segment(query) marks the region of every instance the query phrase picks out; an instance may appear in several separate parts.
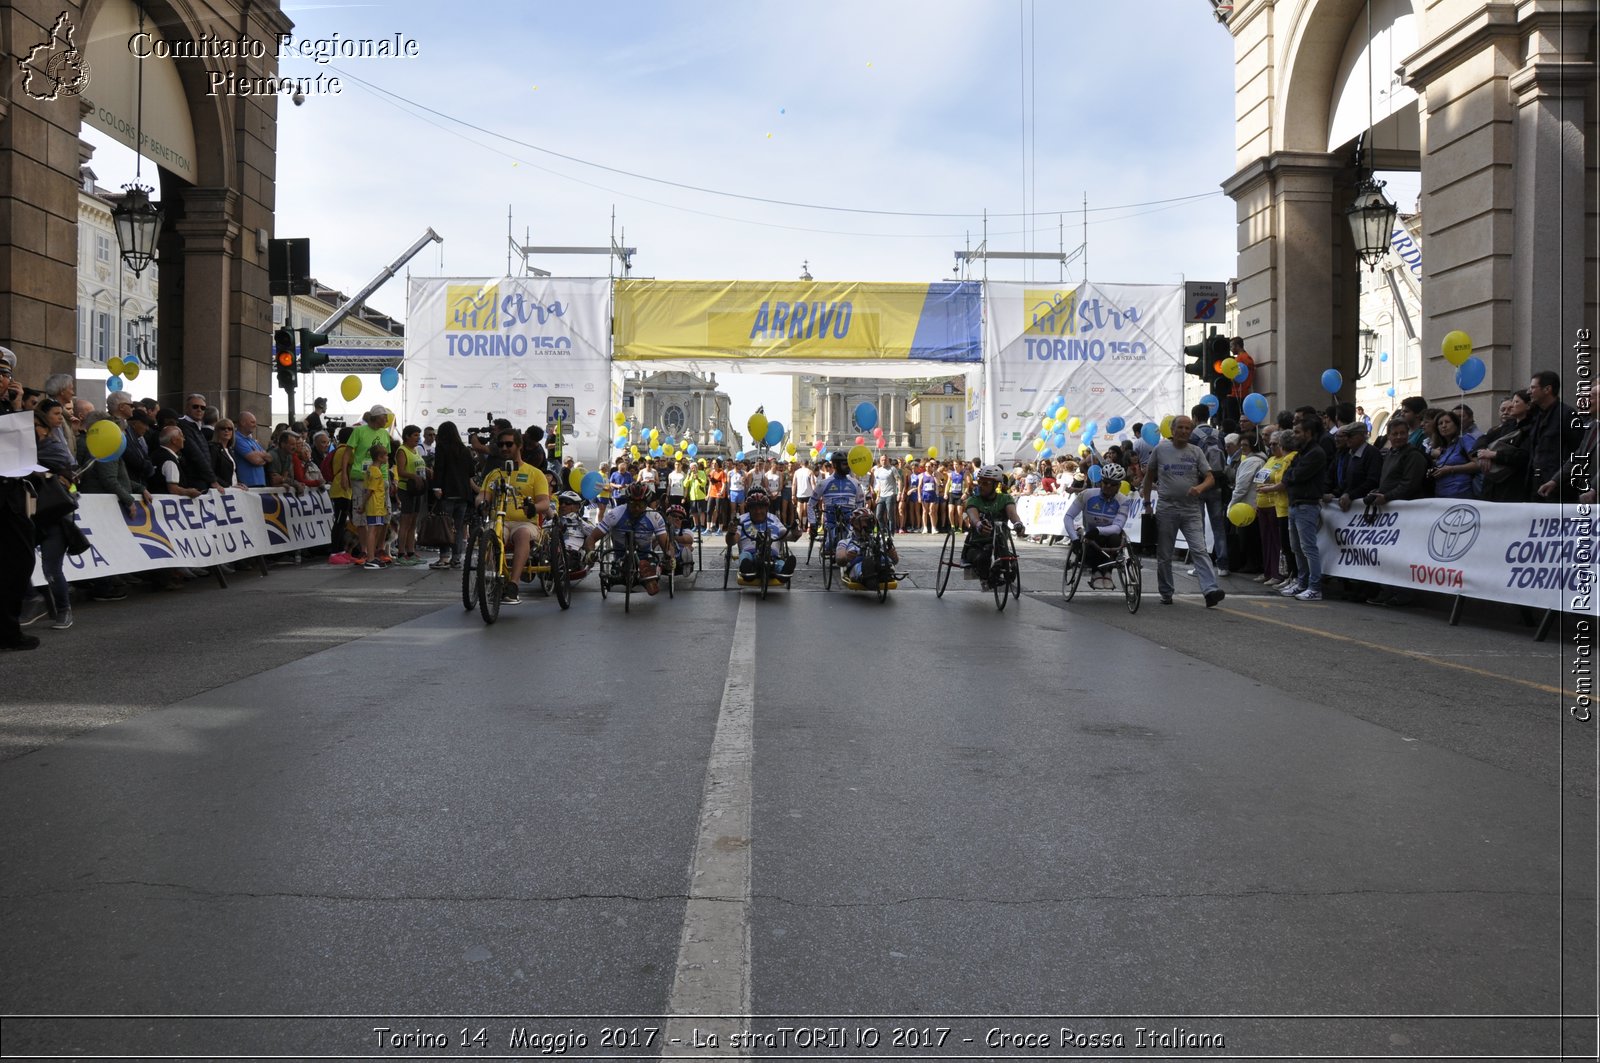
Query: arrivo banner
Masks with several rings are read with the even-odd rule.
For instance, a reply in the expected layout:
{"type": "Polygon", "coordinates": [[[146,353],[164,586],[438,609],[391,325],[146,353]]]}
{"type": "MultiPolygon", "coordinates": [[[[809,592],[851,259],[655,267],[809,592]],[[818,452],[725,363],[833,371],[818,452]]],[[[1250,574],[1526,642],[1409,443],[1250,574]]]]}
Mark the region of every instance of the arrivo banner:
{"type": "MultiPolygon", "coordinates": [[[[332,540],[332,504],[325,489],[293,496],[278,489],[232,489],[191,498],[156,495],[149,506],[137,502],[130,513],[124,511],[115,495],[91,494],[80,496],[76,518],[91,547],[82,554],[66,556],[64,571],[69,581],[129,574],[152,569],[207,567],[225,563],[247,561],[259,556],[319,547],[332,540]]],[[[33,583],[43,585],[42,569],[36,564],[33,583]]]]}
{"type": "Polygon", "coordinates": [[[567,456],[599,463],[611,436],[610,341],[611,281],[607,278],[411,278],[408,289],[403,405],[406,421],[435,425],[451,420],[462,430],[485,425],[493,417],[504,417],[520,430],[534,424],[549,429],[556,408],[572,412],[563,425],[567,456]]]}
{"type": "Polygon", "coordinates": [[[980,282],[889,283],[618,280],[616,284],[615,358],[619,361],[749,359],[836,362],[926,361],[948,363],[979,363],[982,359],[980,282]]]}
{"type": "Polygon", "coordinates": [[[1482,502],[1439,498],[1390,503],[1368,516],[1359,504],[1347,512],[1325,505],[1319,539],[1324,574],[1532,607],[1584,612],[1593,611],[1596,567],[1594,507],[1482,502]]]}

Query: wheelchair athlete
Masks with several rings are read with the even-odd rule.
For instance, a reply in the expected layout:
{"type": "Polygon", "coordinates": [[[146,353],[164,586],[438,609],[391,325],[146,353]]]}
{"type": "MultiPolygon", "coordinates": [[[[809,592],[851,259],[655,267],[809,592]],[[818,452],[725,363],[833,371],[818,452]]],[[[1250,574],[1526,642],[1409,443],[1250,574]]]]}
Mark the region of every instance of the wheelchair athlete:
{"type": "Polygon", "coordinates": [[[480,504],[487,505],[492,501],[496,483],[507,482],[510,488],[504,514],[504,534],[511,553],[511,565],[501,601],[509,605],[519,602],[518,584],[525,572],[531,548],[544,542],[544,530],[534,521],[542,519],[550,513],[550,488],[545,474],[532,465],[515,457],[519,442],[513,433],[503,433],[499,440],[499,453],[510,468],[496,467],[484,477],[478,498],[480,504]]]}
{"type": "MultiPolygon", "coordinates": [[[[852,514],[849,523],[849,531],[839,544],[836,557],[842,573],[851,581],[870,589],[877,589],[878,572],[863,572],[861,560],[865,544],[873,532],[876,517],[863,508],[852,514]]],[[[887,554],[890,561],[897,566],[899,562],[898,552],[891,540],[887,545],[887,554]]]]}
{"type": "Polygon", "coordinates": [[[795,567],[795,557],[783,556],[779,543],[785,539],[792,541],[799,538],[799,526],[792,532],[787,531],[779,519],[770,514],[770,497],[764,489],[756,489],[747,494],[745,504],[746,511],[738,517],[735,527],[727,532],[726,541],[731,546],[737,543],[740,579],[756,580],[759,575],[756,553],[755,533],[759,528],[766,528],[769,538],[767,549],[774,562],[773,571],[781,579],[789,579],[795,567]]]}
{"type": "Polygon", "coordinates": [[[1079,491],[1069,507],[1065,519],[1071,550],[1082,551],[1084,564],[1091,574],[1090,589],[1112,587],[1111,573],[1103,570],[1110,565],[1125,542],[1124,528],[1133,504],[1132,496],[1123,497],[1119,494],[1127,472],[1117,463],[1107,462],[1101,466],[1102,477],[1097,491],[1079,491]],[[1082,528],[1078,526],[1077,519],[1081,516],[1082,528]]]}
{"type": "Polygon", "coordinates": [[[661,514],[649,508],[652,492],[651,484],[635,482],[628,485],[624,495],[625,504],[609,511],[585,540],[585,549],[594,547],[602,536],[609,534],[619,549],[625,547],[627,536],[632,534],[638,558],[638,580],[648,595],[654,596],[660,591],[658,551],[661,557],[671,557],[671,547],[665,521],[661,514]]]}
{"type": "Polygon", "coordinates": [[[836,550],[838,544],[848,533],[850,515],[866,506],[867,495],[865,485],[849,473],[848,453],[842,450],[831,453],[830,460],[833,470],[832,475],[815,485],[810,504],[811,524],[818,524],[822,518],[828,520],[823,539],[825,547],[836,550]]]}
{"type": "Polygon", "coordinates": [[[1019,517],[1013,496],[999,488],[1005,476],[998,465],[990,464],[982,467],[978,472],[974,489],[968,495],[964,504],[964,518],[967,534],[962,550],[962,559],[976,571],[985,590],[991,589],[990,570],[992,547],[992,522],[996,520],[1010,520],[1015,536],[1025,535],[1025,529],[1019,517]]]}
{"type": "Polygon", "coordinates": [[[589,534],[597,527],[583,516],[584,500],[575,492],[569,490],[558,493],[557,499],[562,523],[563,542],[567,551],[567,577],[570,582],[577,582],[587,575],[589,566],[586,546],[589,534]]]}
{"type": "Polygon", "coordinates": [[[691,528],[687,509],[681,503],[674,503],[667,506],[664,514],[668,529],[668,536],[674,546],[673,552],[676,564],[675,575],[685,575],[691,572],[694,566],[694,534],[691,528]]]}

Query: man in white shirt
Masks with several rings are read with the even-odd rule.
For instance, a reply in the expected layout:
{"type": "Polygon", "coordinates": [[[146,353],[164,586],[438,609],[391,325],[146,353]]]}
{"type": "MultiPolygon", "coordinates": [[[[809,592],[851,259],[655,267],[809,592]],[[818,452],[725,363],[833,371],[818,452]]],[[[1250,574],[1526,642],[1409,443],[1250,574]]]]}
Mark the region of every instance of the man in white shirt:
{"type": "Polygon", "coordinates": [[[891,462],[890,458],[887,455],[880,457],[879,465],[873,469],[872,476],[873,496],[875,500],[875,511],[878,522],[888,528],[891,534],[898,534],[898,498],[901,487],[900,472],[891,462]]]}

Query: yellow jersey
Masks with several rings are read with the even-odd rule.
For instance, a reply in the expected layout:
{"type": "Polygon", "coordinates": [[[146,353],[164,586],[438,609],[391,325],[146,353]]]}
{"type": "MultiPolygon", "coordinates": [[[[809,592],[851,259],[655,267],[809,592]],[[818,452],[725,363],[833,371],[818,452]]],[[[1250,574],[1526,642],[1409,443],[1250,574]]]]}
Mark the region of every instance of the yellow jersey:
{"type": "MultiPolygon", "coordinates": [[[[509,481],[513,495],[518,496],[523,503],[530,503],[542,496],[548,498],[550,491],[548,479],[544,473],[528,463],[523,462],[509,475],[509,481]]],[[[494,469],[485,476],[482,485],[482,490],[486,493],[492,493],[496,484],[508,480],[508,474],[503,467],[494,469]]],[[[519,513],[514,519],[524,519],[519,513]]]]}

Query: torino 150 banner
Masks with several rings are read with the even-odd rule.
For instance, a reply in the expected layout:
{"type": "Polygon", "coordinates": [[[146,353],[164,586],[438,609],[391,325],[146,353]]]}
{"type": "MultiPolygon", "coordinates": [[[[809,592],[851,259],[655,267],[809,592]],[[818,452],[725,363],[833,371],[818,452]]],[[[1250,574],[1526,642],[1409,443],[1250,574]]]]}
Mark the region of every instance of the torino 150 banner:
{"type": "Polygon", "coordinates": [[[625,360],[769,359],[799,361],[924,361],[972,363],[981,362],[980,286],[977,282],[897,283],[755,282],[697,282],[622,280],[616,283],[616,359],[625,360]]]}
{"type": "Polygon", "coordinates": [[[423,425],[451,420],[464,429],[485,425],[491,417],[506,417],[519,429],[536,424],[548,428],[562,410],[567,455],[598,464],[611,433],[609,370],[609,279],[504,278],[413,278],[409,284],[404,372],[407,419],[423,425]]]}
{"type": "Polygon", "coordinates": [[[1074,289],[1034,284],[989,282],[985,286],[988,362],[985,413],[985,455],[992,460],[1036,460],[1045,452],[1076,455],[1082,438],[1054,428],[1042,449],[1033,447],[1054,396],[1062,396],[1069,416],[1099,423],[1094,445],[1101,450],[1110,440],[1106,421],[1119,416],[1127,424],[1117,436],[1129,437],[1132,424],[1182,412],[1181,286],[1172,285],[1113,285],[1086,283],[1074,289]]]}

